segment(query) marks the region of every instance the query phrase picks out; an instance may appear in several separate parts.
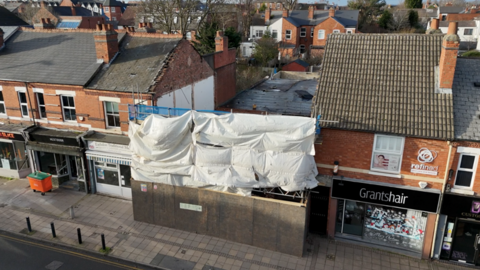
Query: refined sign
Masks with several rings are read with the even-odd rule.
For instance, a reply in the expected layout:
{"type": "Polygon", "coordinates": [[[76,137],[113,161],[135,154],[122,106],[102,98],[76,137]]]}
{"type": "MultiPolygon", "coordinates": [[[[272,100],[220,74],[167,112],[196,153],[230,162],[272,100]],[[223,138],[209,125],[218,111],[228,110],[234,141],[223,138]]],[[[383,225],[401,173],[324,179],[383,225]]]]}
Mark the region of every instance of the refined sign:
{"type": "Polygon", "coordinates": [[[425,174],[430,175],[434,175],[434,176],[438,175],[438,171],[439,167],[437,166],[431,166],[423,164],[424,163],[430,163],[434,161],[438,155],[436,151],[430,150],[426,148],[421,148],[418,153],[417,159],[421,164],[416,164],[412,163],[411,166],[411,172],[414,173],[425,174]]]}
{"type": "Polygon", "coordinates": [[[440,213],[446,215],[450,217],[469,218],[480,220],[480,197],[457,195],[449,193],[445,193],[443,198],[442,207],[440,213]]]}
{"type": "Polygon", "coordinates": [[[333,179],[332,190],[332,198],[344,199],[363,202],[396,207],[400,208],[417,210],[422,211],[436,213],[437,211],[440,197],[440,193],[421,191],[414,188],[408,189],[402,188],[401,186],[395,187],[364,181],[358,182],[350,180],[333,179]]]}

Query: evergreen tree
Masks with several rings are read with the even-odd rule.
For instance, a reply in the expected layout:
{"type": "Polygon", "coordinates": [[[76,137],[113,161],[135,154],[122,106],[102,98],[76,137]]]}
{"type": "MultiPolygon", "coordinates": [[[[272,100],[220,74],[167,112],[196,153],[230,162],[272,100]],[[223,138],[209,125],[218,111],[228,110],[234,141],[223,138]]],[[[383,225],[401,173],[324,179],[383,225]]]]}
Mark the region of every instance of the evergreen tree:
{"type": "Polygon", "coordinates": [[[359,10],[359,28],[361,28],[365,25],[369,24],[376,20],[377,16],[383,13],[381,9],[386,4],[385,0],[348,0],[348,8],[355,10],[359,10]]]}
{"type": "Polygon", "coordinates": [[[422,0],[405,0],[405,7],[410,9],[411,8],[422,8],[423,4],[422,6],[422,0]]]}
{"type": "Polygon", "coordinates": [[[391,13],[387,10],[385,10],[382,14],[378,21],[379,26],[382,28],[386,29],[390,26],[393,19],[392,13],[391,13]]]}
{"type": "Polygon", "coordinates": [[[408,18],[410,26],[414,28],[416,28],[418,26],[419,20],[419,16],[417,11],[411,10],[410,10],[408,14],[408,18]]]}

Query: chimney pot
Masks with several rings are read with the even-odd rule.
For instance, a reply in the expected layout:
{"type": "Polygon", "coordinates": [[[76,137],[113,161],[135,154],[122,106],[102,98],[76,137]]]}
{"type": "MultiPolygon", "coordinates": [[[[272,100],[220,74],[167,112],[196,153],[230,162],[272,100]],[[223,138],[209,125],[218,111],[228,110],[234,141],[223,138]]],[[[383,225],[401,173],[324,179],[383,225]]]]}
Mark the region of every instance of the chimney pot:
{"type": "Polygon", "coordinates": [[[286,9],[284,9],[282,15],[283,18],[287,18],[288,16],[289,11],[286,9]]]}
{"type": "Polygon", "coordinates": [[[149,28],[153,28],[153,23],[149,22],[148,25],[149,28]]]}
{"type": "Polygon", "coordinates": [[[46,18],[46,24],[50,24],[49,25],[51,24],[51,19],[50,18],[46,18]]]}
{"type": "Polygon", "coordinates": [[[41,22],[42,24],[46,24],[46,19],[45,18],[41,18],[41,22]]]}
{"type": "Polygon", "coordinates": [[[314,8],[313,6],[309,6],[308,11],[308,19],[312,20],[314,16],[314,8]]]}
{"type": "Polygon", "coordinates": [[[448,30],[447,35],[456,35],[457,33],[457,29],[458,23],[456,22],[449,22],[448,30]]]}
{"type": "Polygon", "coordinates": [[[332,6],[329,10],[329,17],[334,17],[335,15],[335,10],[332,6]]]}
{"type": "Polygon", "coordinates": [[[102,24],[100,23],[99,22],[96,26],[96,30],[98,31],[102,31],[102,24]]]}
{"type": "Polygon", "coordinates": [[[439,26],[439,19],[432,19],[431,23],[430,25],[432,29],[438,30],[439,26]]]}
{"type": "Polygon", "coordinates": [[[270,8],[267,8],[265,11],[265,23],[269,22],[270,18],[271,11],[270,8]]]}

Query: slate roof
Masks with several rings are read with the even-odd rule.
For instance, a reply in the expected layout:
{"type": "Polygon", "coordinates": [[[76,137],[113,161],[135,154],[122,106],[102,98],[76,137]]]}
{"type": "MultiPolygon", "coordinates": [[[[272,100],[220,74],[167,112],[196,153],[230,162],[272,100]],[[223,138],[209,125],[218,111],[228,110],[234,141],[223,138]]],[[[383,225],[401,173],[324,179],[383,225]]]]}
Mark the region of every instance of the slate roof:
{"type": "Polygon", "coordinates": [[[442,139],[450,139],[454,137],[452,94],[435,94],[435,68],[439,63],[443,35],[405,34],[331,34],[328,38],[324,57],[322,74],[314,103],[314,116],[320,115],[323,120],[339,121],[338,123],[320,122],[323,127],[393,134],[418,137],[442,139]]]}
{"type": "MultiPolygon", "coordinates": [[[[329,11],[320,11],[318,10],[314,11],[314,16],[312,20],[308,19],[308,10],[294,10],[290,12],[288,18],[287,16],[288,21],[297,26],[308,25],[317,25],[325,20],[329,17],[329,11]]],[[[335,10],[335,15],[333,18],[346,27],[355,27],[357,26],[359,11],[357,10],[335,10]]]]}
{"type": "MultiPolygon", "coordinates": [[[[73,16],[71,7],[59,6],[55,6],[57,7],[49,7],[51,10],[55,15],[64,16],[73,16]]],[[[101,16],[99,13],[93,12],[93,14],[91,10],[81,7],[75,7],[76,16],[88,17],[91,16],[101,16]]]]}
{"type": "Polygon", "coordinates": [[[275,79],[273,80],[267,80],[252,89],[246,90],[240,93],[230,102],[223,107],[248,110],[252,110],[253,103],[257,105],[257,110],[277,114],[304,116],[310,117],[312,100],[303,99],[294,91],[301,90],[307,91],[309,94],[314,95],[316,88],[317,80],[307,80],[275,79]]]}
{"type": "Polygon", "coordinates": [[[0,51],[0,80],[12,81],[35,82],[74,85],[85,85],[101,64],[97,63],[97,58],[95,52],[93,33],[45,32],[16,31],[6,42],[6,47],[0,51]]]}
{"type": "Polygon", "coordinates": [[[108,6],[112,6],[123,7],[123,4],[120,2],[116,0],[105,0],[103,4],[103,6],[108,7],[108,6]]]}
{"type": "Polygon", "coordinates": [[[135,26],[135,19],[137,10],[137,6],[127,6],[126,9],[122,15],[118,22],[118,25],[123,26],[135,26]]]}
{"type": "Polygon", "coordinates": [[[439,13],[441,14],[456,13],[461,13],[465,11],[465,8],[463,7],[454,7],[450,6],[446,7],[445,6],[443,7],[439,7],[440,11],[439,13]]]}
{"type": "Polygon", "coordinates": [[[304,67],[309,67],[309,64],[306,62],[300,59],[296,59],[295,61],[292,61],[297,63],[304,67]]]}
{"type": "Polygon", "coordinates": [[[1,6],[0,7],[0,27],[3,26],[25,26],[30,25],[18,17],[6,8],[1,6]]]}
{"type": "MultiPolygon", "coordinates": [[[[472,21],[458,21],[458,27],[476,27],[475,21],[471,20],[472,21]]],[[[448,28],[449,22],[450,21],[440,21],[439,26],[440,27],[444,28],[442,27],[448,28]]]]}
{"type": "Polygon", "coordinates": [[[458,58],[457,61],[454,80],[452,89],[453,95],[454,118],[455,128],[455,139],[460,140],[480,141],[480,88],[474,86],[473,82],[480,82],[480,59],[472,59],[458,58]]]}
{"type": "Polygon", "coordinates": [[[87,87],[93,89],[130,92],[133,90],[137,91],[137,87],[141,92],[148,92],[149,88],[153,83],[154,80],[162,69],[164,62],[181,39],[173,39],[146,37],[134,37],[127,35],[121,43],[120,49],[120,53],[109,67],[103,67],[87,87]]]}

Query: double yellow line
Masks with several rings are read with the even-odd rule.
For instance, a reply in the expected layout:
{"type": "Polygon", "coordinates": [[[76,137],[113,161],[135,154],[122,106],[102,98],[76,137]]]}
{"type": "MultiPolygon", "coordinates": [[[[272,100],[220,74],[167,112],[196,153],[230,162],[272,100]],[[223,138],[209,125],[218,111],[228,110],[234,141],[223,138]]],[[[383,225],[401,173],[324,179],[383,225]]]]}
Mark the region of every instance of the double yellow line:
{"type": "Polygon", "coordinates": [[[83,254],[76,252],[65,250],[58,248],[53,247],[28,241],[5,235],[4,233],[0,233],[0,237],[3,238],[22,243],[32,246],[40,247],[46,249],[74,256],[87,259],[93,261],[115,266],[124,269],[131,269],[135,270],[142,269],[136,267],[110,261],[83,254]]]}

